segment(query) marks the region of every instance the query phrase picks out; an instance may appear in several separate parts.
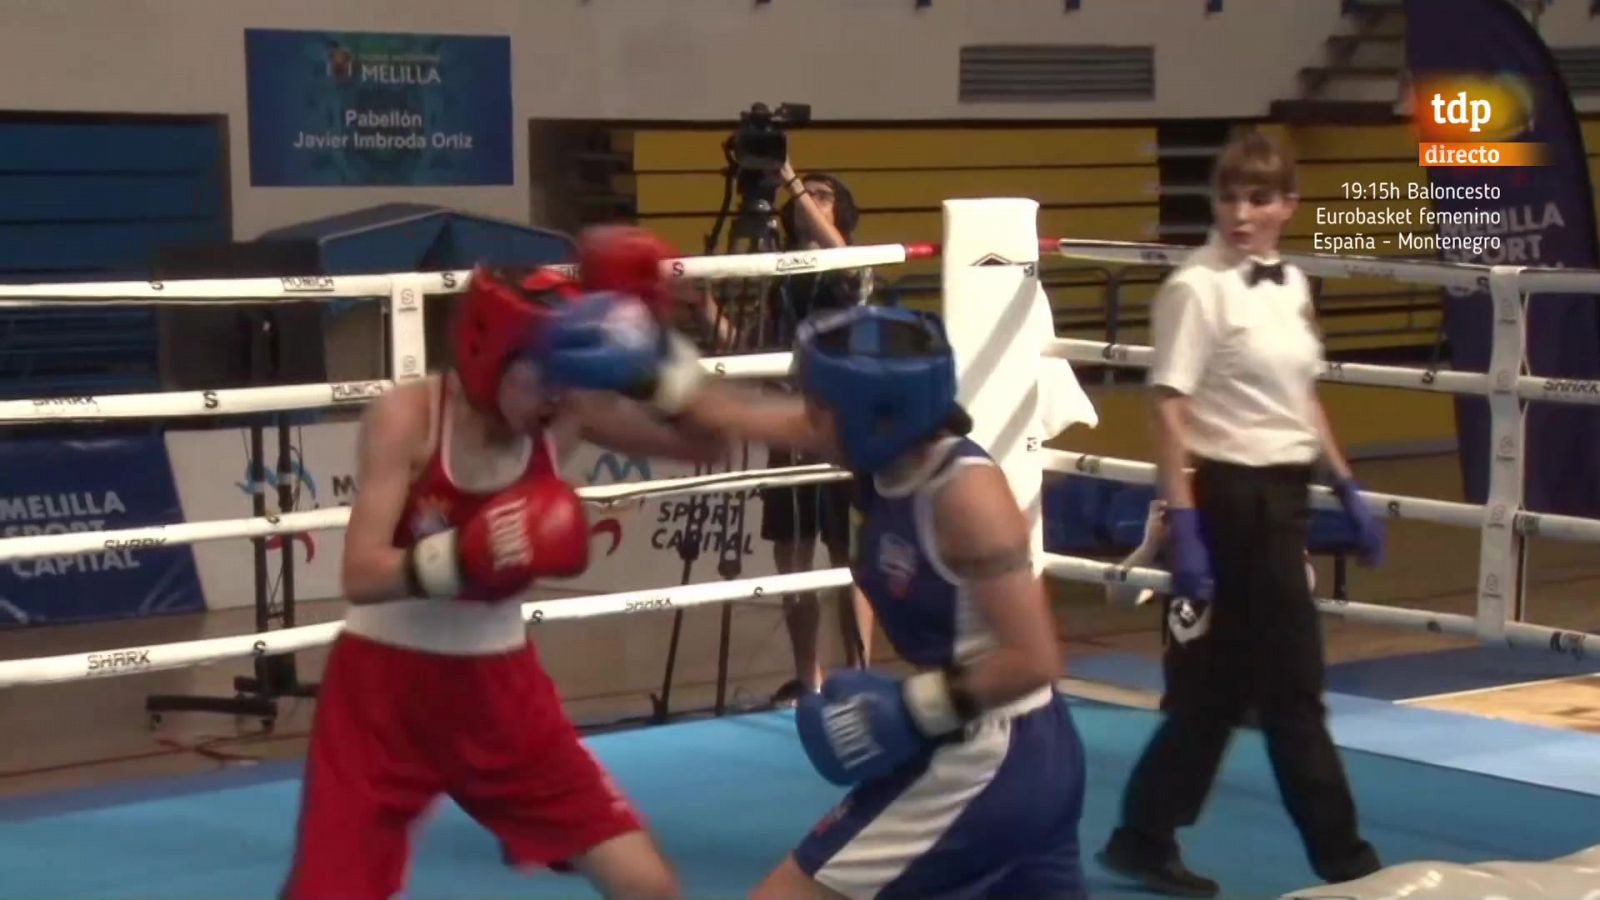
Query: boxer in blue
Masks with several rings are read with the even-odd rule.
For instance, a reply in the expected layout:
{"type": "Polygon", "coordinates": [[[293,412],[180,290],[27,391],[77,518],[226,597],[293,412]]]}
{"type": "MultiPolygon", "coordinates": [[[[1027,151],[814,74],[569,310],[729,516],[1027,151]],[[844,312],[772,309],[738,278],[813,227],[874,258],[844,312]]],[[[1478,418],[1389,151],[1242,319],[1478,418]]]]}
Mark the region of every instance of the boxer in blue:
{"type": "Polygon", "coordinates": [[[692,348],[676,334],[641,335],[647,319],[614,294],[579,303],[547,333],[546,366],[555,383],[620,391],[647,401],[684,424],[829,457],[851,471],[862,522],[850,562],[856,582],[872,604],[890,643],[916,671],[903,679],[876,671],[837,671],[797,704],[796,720],[803,749],[825,779],[850,789],[754,891],[753,898],[910,897],[1083,898],[1078,836],[1085,780],[1083,749],[1067,705],[1052,686],[1062,663],[1043,587],[1031,560],[1028,525],[1002,472],[982,447],[965,436],[972,423],[957,402],[955,360],[937,316],[864,305],[819,315],[801,324],[793,355],[799,397],[760,394],[705,378],[692,348]]]}

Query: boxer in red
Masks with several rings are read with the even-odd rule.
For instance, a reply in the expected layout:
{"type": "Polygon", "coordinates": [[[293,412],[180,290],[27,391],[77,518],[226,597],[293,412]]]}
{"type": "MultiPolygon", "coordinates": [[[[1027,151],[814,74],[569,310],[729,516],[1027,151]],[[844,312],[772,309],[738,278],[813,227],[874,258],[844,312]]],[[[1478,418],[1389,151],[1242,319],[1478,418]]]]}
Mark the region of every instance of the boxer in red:
{"type": "MultiPolygon", "coordinates": [[[[724,453],[717,439],[676,429],[616,394],[545,390],[533,348],[542,323],[581,290],[557,274],[476,270],[451,329],[455,368],[441,376],[395,388],[366,410],[360,436],[358,494],[345,535],[342,583],[350,608],[322,680],[307,762],[294,861],[282,893],[287,899],[378,900],[398,894],[405,881],[412,827],[431,804],[446,794],[499,839],[508,865],[578,870],[607,897],[676,897],[676,878],[626,799],[583,746],[526,632],[518,599],[537,578],[577,575],[587,567],[589,528],[579,497],[557,474],[560,451],[582,439],[623,452],[699,460],[724,453]]],[[[589,245],[582,281],[601,285],[630,275],[603,270],[619,260],[589,245]]]]}

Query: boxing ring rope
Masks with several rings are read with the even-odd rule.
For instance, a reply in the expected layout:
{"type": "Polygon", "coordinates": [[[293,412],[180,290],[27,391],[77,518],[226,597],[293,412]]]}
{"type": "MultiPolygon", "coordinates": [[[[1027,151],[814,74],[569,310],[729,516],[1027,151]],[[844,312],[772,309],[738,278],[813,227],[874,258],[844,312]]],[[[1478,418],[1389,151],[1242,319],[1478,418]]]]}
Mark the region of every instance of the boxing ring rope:
{"type": "MultiPolygon", "coordinates": [[[[1504,390],[1499,381],[1492,387],[1487,374],[1427,368],[1386,366],[1333,361],[1325,363],[1319,381],[1468,395],[1487,396],[1504,390]]],[[[1135,368],[1147,368],[1153,360],[1153,349],[1147,346],[1116,344],[1083,339],[1056,339],[1046,344],[1045,355],[1075,362],[1135,368]]],[[[1520,375],[1515,378],[1514,393],[1519,399],[1580,405],[1600,405],[1600,381],[1546,378],[1540,376],[1520,375]]],[[[1599,282],[1590,289],[1600,288],[1599,282]]]]}
{"type": "MultiPolygon", "coordinates": [[[[299,278],[270,278],[0,286],[0,306],[179,304],[345,299],[388,295],[392,367],[402,377],[346,383],[0,401],[0,421],[11,423],[232,415],[363,405],[402,381],[423,377],[426,371],[420,309],[427,295],[460,292],[471,274],[464,272],[299,278]]],[[[286,654],[330,643],[343,625],[342,621],[219,638],[0,662],[0,688],[156,671],[241,658],[286,654]]],[[[97,532],[33,535],[0,539],[0,562],[113,549],[126,550],[337,529],[349,521],[348,507],[245,519],[175,524],[97,532]]],[[[525,603],[524,619],[536,623],[642,611],[675,609],[845,586],[853,582],[847,569],[829,570],[525,603]]],[[[675,259],[663,265],[672,278],[754,278],[890,264],[937,255],[935,244],[855,246],[831,250],[675,259]]],[[[702,494],[844,480],[849,474],[824,464],[579,488],[580,498],[602,507],[658,496],[702,494]]],[[[703,359],[709,375],[731,378],[784,378],[790,370],[790,353],[765,353],[703,359]]]]}
{"type": "MultiPolygon", "coordinates": [[[[5,421],[71,420],[264,412],[365,403],[396,383],[425,375],[420,306],[427,294],[455,293],[465,287],[468,272],[376,276],[0,286],[0,305],[202,302],[389,296],[392,381],[376,381],[323,385],[14,401],[0,405],[5,421]]],[[[1519,276],[1545,290],[1582,290],[1599,286],[1598,274],[1285,254],[1313,274],[1383,277],[1472,290],[1487,279],[1497,303],[1496,357],[1488,374],[1427,371],[1404,367],[1329,365],[1324,380],[1487,395],[1496,411],[1496,437],[1505,433],[1505,402],[1514,403],[1540,379],[1521,380],[1515,368],[1522,360],[1519,276]]],[[[965,283],[952,303],[950,286],[963,268],[1037,285],[1037,248],[1040,244],[1069,256],[1135,265],[1172,265],[1190,248],[1100,241],[1038,241],[1033,230],[1037,204],[1031,205],[1026,246],[1015,240],[1004,255],[953,261],[947,254],[960,205],[1010,204],[1004,212],[1016,218],[1032,201],[946,201],[946,310],[953,341],[1019,359],[1011,332],[1023,333],[1014,314],[980,307],[965,283]],[[953,320],[962,309],[990,318],[993,329],[977,329],[953,320]]],[[[329,643],[343,625],[337,622],[227,637],[0,663],[0,687],[146,672],[242,657],[288,653],[329,643]]],[[[1487,506],[1369,493],[1362,496],[1395,516],[1484,529],[1485,577],[1507,571],[1506,549],[1521,553],[1520,537],[1534,533],[1580,541],[1600,537],[1600,521],[1519,512],[1520,476],[1520,419],[1517,415],[1515,468],[1498,459],[1487,506]]],[[[292,533],[341,528],[349,511],[333,509],[220,522],[186,523],[94,533],[27,536],[0,540],[0,561],[92,551],[120,542],[118,549],[292,533]]],[[[524,618],[535,623],[641,611],[672,609],[849,585],[847,569],[827,570],[525,603],[524,618]]],[[[1480,585],[1477,618],[1318,598],[1323,612],[1355,620],[1442,632],[1582,655],[1585,635],[1507,621],[1499,592],[1508,581],[1480,585]]],[[[678,278],[764,277],[896,263],[941,254],[933,244],[904,244],[792,253],[692,258],[669,261],[668,274],[678,278]]],[[[1042,485],[1045,471],[1075,473],[1140,483],[1153,481],[1154,465],[1042,448],[1036,434],[1025,438],[1007,422],[993,451],[1009,475],[1028,473],[1013,486],[1042,485]]],[[[607,504],[672,493],[691,494],[848,478],[829,466],[800,466],[735,476],[725,474],[579,489],[586,501],[607,504]]],[[[1041,571],[1068,580],[1169,589],[1168,573],[1041,552],[1041,571]]],[[[1048,338],[1039,339],[1032,365],[1050,357],[1117,365],[1148,365],[1150,348],[1048,338]]],[[[788,372],[789,353],[771,353],[706,359],[708,372],[725,377],[779,378],[788,372]]],[[[1527,394],[1528,398],[1593,403],[1579,390],[1527,394]]],[[[1333,505],[1327,489],[1313,488],[1316,505],[1333,505]]],[[[1006,364],[985,357],[988,382],[1006,364]]],[[[966,241],[985,229],[967,221],[966,241]]],[[[1035,541],[1043,533],[1036,516],[1035,541]]]]}
{"type": "MultiPolygon", "coordinates": [[[[0,539],[0,564],[34,558],[64,556],[106,550],[141,549],[195,544],[230,539],[262,537],[341,529],[347,524],[351,512],[346,506],[262,517],[150,526],[104,531],[16,536],[0,539]]],[[[819,464],[766,469],[753,473],[701,475],[624,484],[583,486],[577,490],[580,499],[604,508],[648,498],[695,495],[849,480],[849,474],[830,466],[819,464]]]]}
{"type": "MultiPolygon", "coordinates": [[[[130,675],[246,657],[285,654],[329,644],[343,627],[343,621],[259,633],[93,652],[0,662],[0,688],[26,684],[44,684],[98,677],[130,675]]],[[[533,601],[522,604],[523,620],[534,624],[620,614],[672,610],[745,599],[846,586],[853,582],[849,570],[840,568],[765,577],[654,588],[560,600],[533,601]]]]}

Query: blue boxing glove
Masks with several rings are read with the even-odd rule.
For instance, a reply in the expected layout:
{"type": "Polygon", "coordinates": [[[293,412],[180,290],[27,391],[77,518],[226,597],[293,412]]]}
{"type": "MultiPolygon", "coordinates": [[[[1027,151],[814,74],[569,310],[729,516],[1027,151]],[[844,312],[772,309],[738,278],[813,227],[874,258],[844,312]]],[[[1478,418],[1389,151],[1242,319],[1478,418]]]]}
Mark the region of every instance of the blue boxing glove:
{"type": "Polygon", "coordinates": [[[543,326],[528,354],[536,359],[546,377],[555,385],[584,389],[613,391],[646,402],[668,415],[676,415],[689,403],[705,374],[694,346],[677,332],[662,327],[648,307],[636,297],[610,292],[596,292],[580,297],[556,313],[543,326]]]}
{"type": "Polygon", "coordinates": [[[1166,512],[1167,535],[1164,553],[1168,570],[1171,575],[1173,596],[1203,603],[1213,599],[1214,585],[1208,551],[1201,536],[1198,510],[1186,507],[1169,507],[1166,512]]]}
{"type": "Polygon", "coordinates": [[[962,728],[972,716],[960,709],[971,704],[951,688],[950,676],[943,672],[921,673],[902,680],[872,671],[849,669],[831,675],[825,680],[821,692],[802,696],[797,705],[796,720],[801,743],[814,767],[828,782],[848,786],[887,775],[926,751],[934,739],[962,728]]]}
{"type": "Polygon", "coordinates": [[[1359,560],[1363,565],[1374,566],[1382,562],[1384,552],[1385,530],[1383,522],[1373,515],[1361,497],[1359,484],[1352,478],[1345,478],[1337,481],[1333,489],[1355,534],[1359,560]]]}

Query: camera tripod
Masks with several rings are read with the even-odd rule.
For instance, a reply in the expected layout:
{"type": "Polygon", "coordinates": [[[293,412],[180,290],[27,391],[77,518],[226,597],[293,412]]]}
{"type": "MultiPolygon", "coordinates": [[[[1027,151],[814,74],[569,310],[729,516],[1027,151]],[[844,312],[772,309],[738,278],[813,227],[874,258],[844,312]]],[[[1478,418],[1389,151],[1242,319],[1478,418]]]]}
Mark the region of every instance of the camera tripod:
{"type": "MultiPolygon", "coordinates": [[[[708,253],[715,252],[717,238],[728,215],[731,190],[737,182],[740,203],[732,221],[725,252],[732,254],[777,253],[782,247],[776,196],[781,183],[776,165],[756,169],[740,167],[730,149],[722,209],[705,246],[708,253]]],[[[718,500],[702,494],[690,498],[688,522],[678,548],[683,564],[681,583],[689,583],[693,565],[698,560],[708,527],[715,529],[718,575],[729,580],[740,577],[748,536],[748,491],[723,493],[718,500]]],[[[766,334],[774,319],[765,314],[766,304],[771,298],[771,277],[724,282],[728,290],[719,306],[717,327],[712,328],[713,353],[730,353],[766,348],[777,335],[766,334]],[[719,339],[721,319],[732,307],[737,313],[733,339],[727,343],[719,339]]],[[[721,612],[714,716],[725,714],[732,614],[732,604],[723,604],[721,612]]],[[[675,611],[662,692],[651,697],[656,722],[665,722],[670,715],[669,702],[684,611],[675,611]]],[[[865,660],[864,643],[855,615],[846,616],[845,639],[863,665],[865,660]]],[[[749,471],[750,447],[745,444],[720,465],[720,472],[749,471]]],[[[696,464],[695,475],[711,474],[719,470],[718,464],[696,464]]]]}

